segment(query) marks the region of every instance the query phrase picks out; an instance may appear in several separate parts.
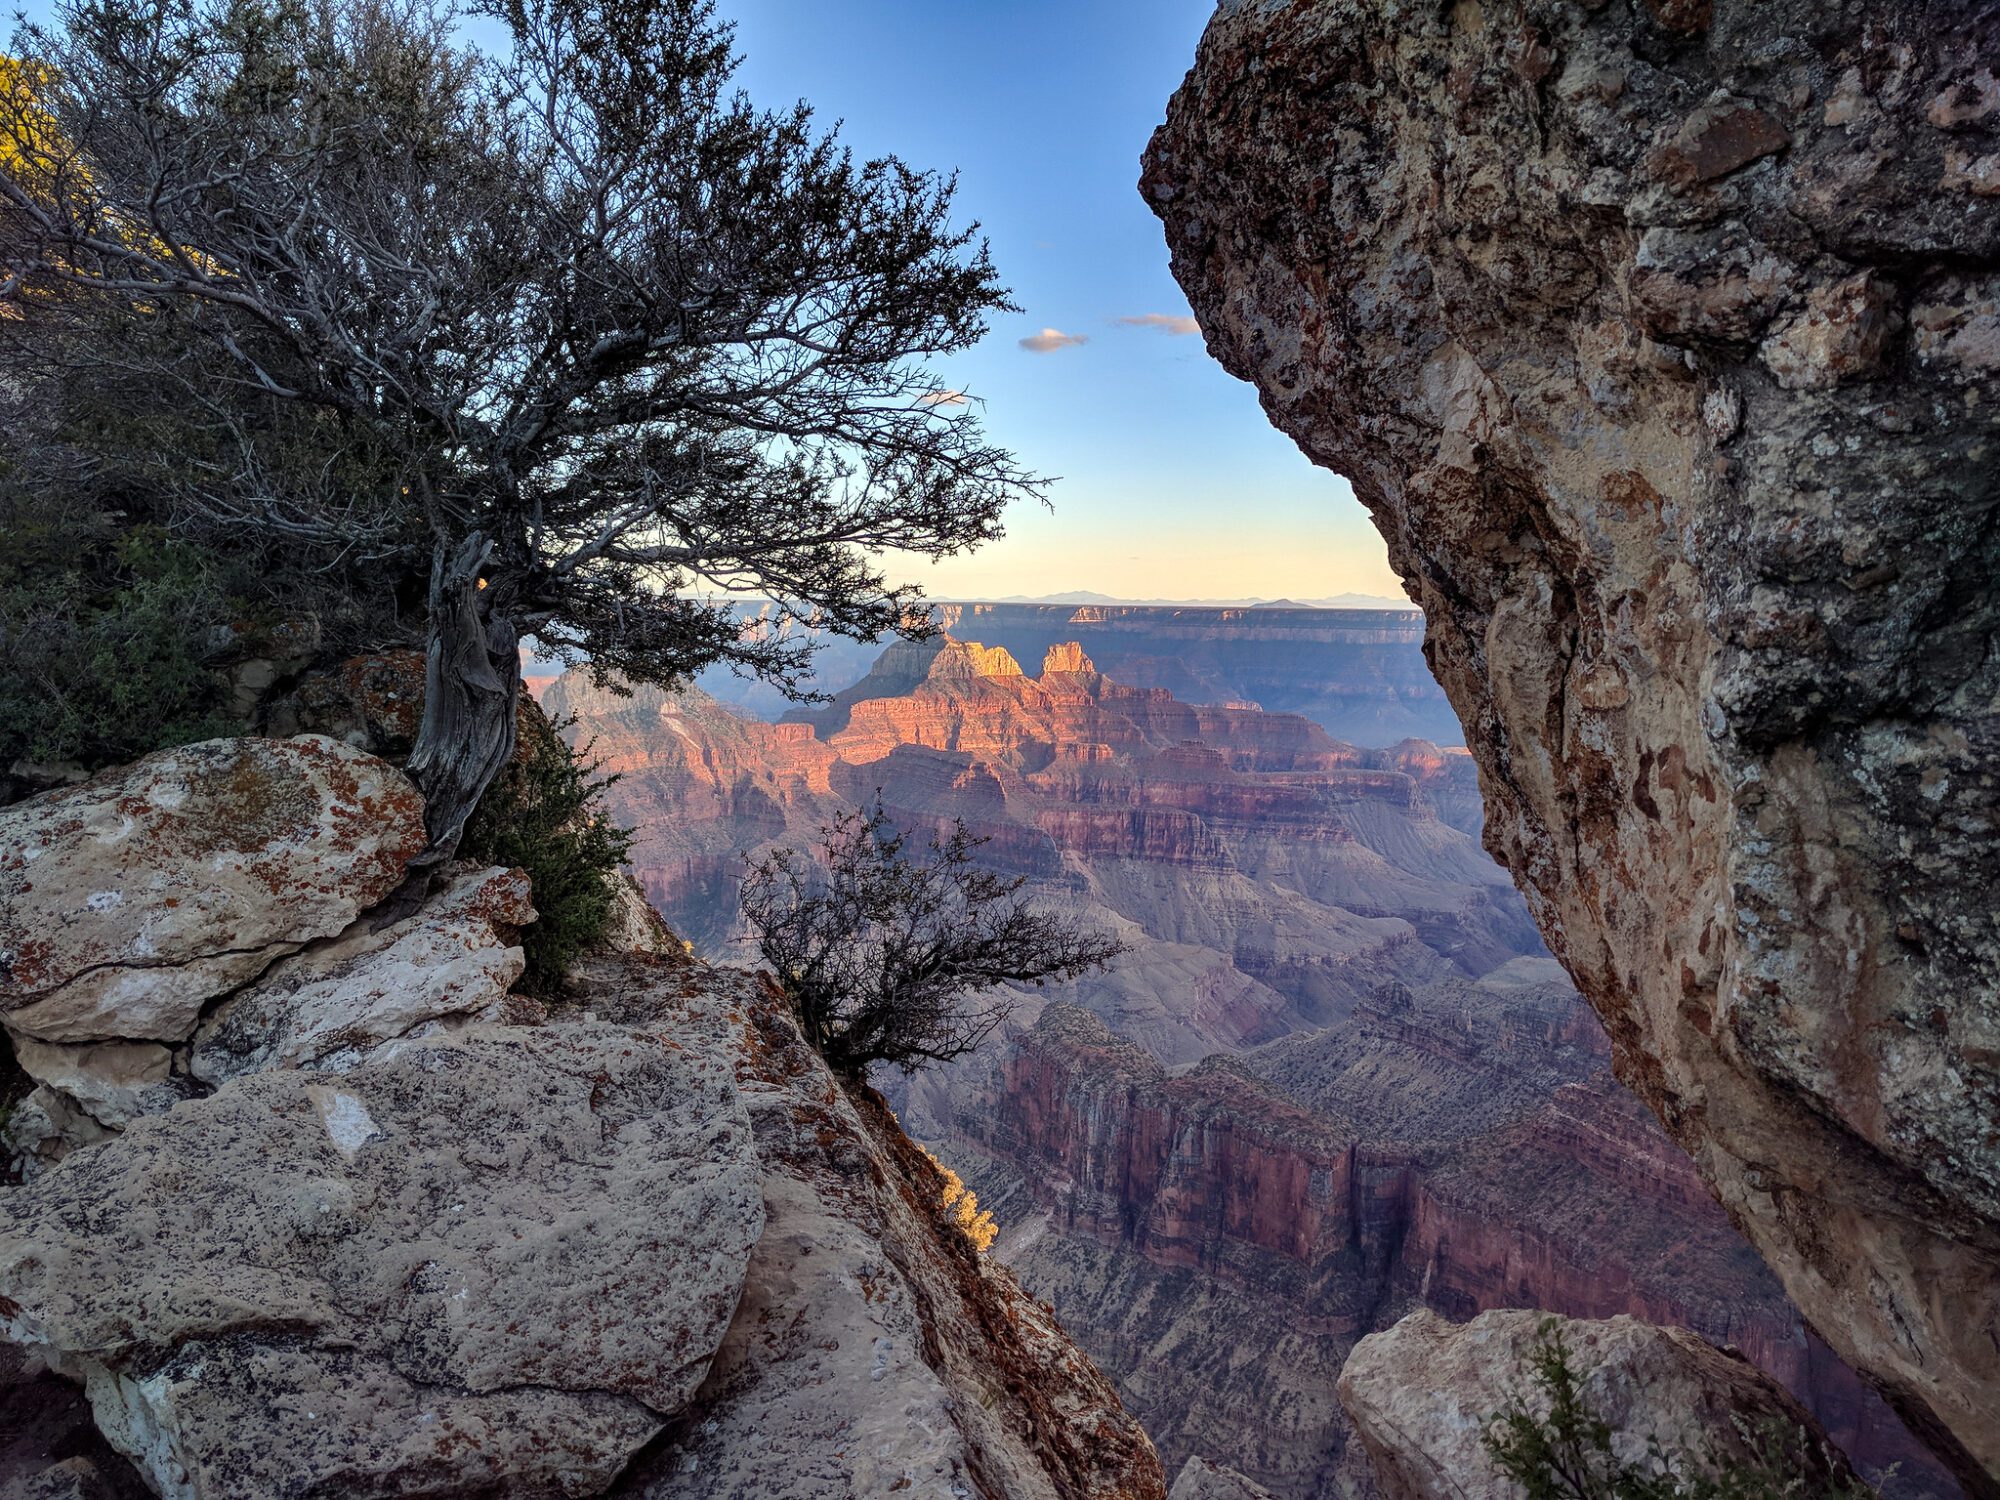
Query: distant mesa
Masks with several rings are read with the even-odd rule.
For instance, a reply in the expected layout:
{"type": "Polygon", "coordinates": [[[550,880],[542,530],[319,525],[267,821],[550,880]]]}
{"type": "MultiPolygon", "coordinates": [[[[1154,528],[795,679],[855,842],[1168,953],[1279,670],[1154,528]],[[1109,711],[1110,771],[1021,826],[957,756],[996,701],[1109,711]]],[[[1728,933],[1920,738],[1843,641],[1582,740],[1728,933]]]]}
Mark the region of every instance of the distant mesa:
{"type": "Polygon", "coordinates": [[[1090,658],[1086,655],[1080,642],[1070,641],[1052,645],[1046,653],[1042,669],[1043,676],[1053,673],[1094,674],[1096,669],[1090,658]]]}
{"type": "Polygon", "coordinates": [[[979,603],[1009,605],[1098,605],[1122,608],[1231,609],[1253,608],[1317,610],[1328,609],[1365,610],[1393,610],[1417,613],[1419,608],[1406,598],[1351,592],[1302,600],[1286,598],[1271,600],[1250,597],[1194,599],[1120,597],[1089,590],[1077,590],[1029,596],[1019,595],[1002,596],[983,601],[969,599],[939,602],[973,606],[979,603]]]}
{"type": "Polygon", "coordinates": [[[946,634],[939,638],[943,643],[927,674],[933,678],[960,676],[993,677],[1021,677],[1025,675],[1018,661],[1003,647],[987,647],[976,641],[961,641],[946,634]]]}

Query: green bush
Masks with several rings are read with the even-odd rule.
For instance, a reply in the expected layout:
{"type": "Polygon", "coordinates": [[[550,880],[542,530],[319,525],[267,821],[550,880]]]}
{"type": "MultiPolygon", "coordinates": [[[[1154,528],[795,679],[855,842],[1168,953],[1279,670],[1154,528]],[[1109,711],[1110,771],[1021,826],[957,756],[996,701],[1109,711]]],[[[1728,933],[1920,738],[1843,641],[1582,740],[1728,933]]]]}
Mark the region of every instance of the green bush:
{"type": "Polygon", "coordinates": [[[614,825],[600,804],[604,792],[619,778],[595,776],[596,764],[560,737],[574,720],[555,725],[537,724],[527,737],[527,749],[488,791],[467,827],[459,852],[467,860],[525,869],[530,879],[538,919],[525,930],[523,941],[527,962],[522,987],[541,995],[557,992],[576,957],[605,934],[613,908],[612,878],[629,849],[633,834],[614,825]]]}
{"type": "Polygon", "coordinates": [[[1752,1455],[1724,1461],[1683,1451],[1668,1454],[1653,1442],[1643,1463],[1625,1463],[1612,1448],[1612,1428],[1586,1398],[1559,1325],[1552,1319],[1544,1322],[1529,1358],[1529,1373],[1548,1408],[1540,1417],[1518,1398],[1490,1418],[1484,1443],[1498,1470],[1521,1486],[1527,1500],[1873,1500],[1876,1492],[1865,1483],[1841,1476],[1841,1466],[1804,1432],[1770,1419],[1742,1432],[1752,1455]]]}
{"type": "Polygon", "coordinates": [[[19,1064],[10,1037],[0,1028],[0,1185],[12,1181],[10,1153],[5,1144],[5,1135],[15,1112],[34,1087],[34,1081],[19,1064]]]}
{"type": "Polygon", "coordinates": [[[222,682],[203,660],[213,632],[230,619],[232,602],[213,556],[147,526],[110,533],[89,517],[0,513],[0,770],[17,759],[44,762],[74,761],[91,770],[132,759],[150,750],[242,730],[229,714],[222,682]]]}

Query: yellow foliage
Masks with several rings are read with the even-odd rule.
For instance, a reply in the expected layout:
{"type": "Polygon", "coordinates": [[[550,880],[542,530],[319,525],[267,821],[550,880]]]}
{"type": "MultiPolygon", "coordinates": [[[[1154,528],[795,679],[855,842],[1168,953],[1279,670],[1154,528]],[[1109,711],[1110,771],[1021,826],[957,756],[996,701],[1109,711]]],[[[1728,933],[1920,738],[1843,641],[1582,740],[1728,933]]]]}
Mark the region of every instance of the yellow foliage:
{"type": "Polygon", "coordinates": [[[976,1194],[966,1186],[956,1172],[943,1164],[926,1148],[920,1147],[925,1156],[937,1168],[943,1179],[941,1199],[946,1219],[962,1232],[983,1255],[997,1238],[998,1227],[991,1214],[979,1210],[976,1194]]]}
{"type": "Polygon", "coordinates": [[[46,81],[43,74],[18,60],[0,54],[0,169],[16,181],[31,186],[38,178],[45,182],[53,173],[52,164],[63,159],[62,140],[52,117],[35,102],[36,84],[46,81]]]}

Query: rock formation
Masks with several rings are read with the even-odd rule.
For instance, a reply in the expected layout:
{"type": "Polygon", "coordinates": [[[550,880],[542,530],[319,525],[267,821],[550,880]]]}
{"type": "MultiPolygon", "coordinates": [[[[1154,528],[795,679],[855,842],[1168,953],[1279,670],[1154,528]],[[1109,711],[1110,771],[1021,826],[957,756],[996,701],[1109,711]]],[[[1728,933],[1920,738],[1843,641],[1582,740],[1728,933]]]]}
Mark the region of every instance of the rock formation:
{"type": "Polygon", "coordinates": [[[11,1496],[127,1497],[142,1485],[171,1500],[320,1495],[704,1496],[916,1492],[1164,1500],[1158,1459],[1108,1383],[1004,1269],[983,1259],[946,1213],[942,1177],[873,1094],[839,1084],[803,1042],[767,980],[696,964],[643,908],[620,911],[620,944],[581,965],[570,998],[547,1005],[506,993],[521,967],[514,929],[534,916],[520,872],[464,869],[413,916],[376,928],[367,912],[421,845],[421,805],[397,770],[356,750],[313,738],[196,745],[0,813],[7,935],[51,934],[12,951],[8,1014],[66,1039],[14,1034],[41,1079],[32,1180],[0,1195],[0,1479],[11,1496]],[[128,1028],[162,1056],[137,1106],[109,1109],[124,1057],[128,1028]],[[229,901],[200,898],[218,872],[229,901]]]}
{"type": "Polygon", "coordinates": [[[577,716],[576,737],[622,779],[607,796],[619,820],[640,830],[631,858],[635,876],[677,929],[717,952],[738,935],[734,893],[744,857],[780,842],[804,848],[837,812],[881,798],[900,822],[922,827],[956,816],[987,840],[984,859],[1032,879],[1051,899],[1088,904],[1134,943],[1134,954],[1075,993],[1172,1062],[1265,1040],[1345,1011],[1387,976],[1423,983],[1443,971],[1479,973],[1538,945],[1524,908],[1477,844],[1432,807],[1432,791],[1464,815],[1463,756],[1345,746],[1301,716],[1181,702],[1162,689],[1135,689],[1107,678],[1073,640],[1042,651],[1039,676],[1027,676],[1011,654],[948,637],[888,647],[870,673],[813,725],[758,723],[730,714],[696,691],[618,696],[565,676],[544,694],[552,713],[577,716]]]}
{"type": "Polygon", "coordinates": [[[1513,1500],[1522,1490],[1494,1467],[1483,1441],[1490,1415],[1516,1404],[1538,1418],[1548,1410],[1526,1377],[1530,1354],[1545,1331],[1562,1339],[1583,1400],[1610,1429],[1610,1447],[1617,1463],[1647,1468],[1656,1451],[1720,1468],[1763,1460],[1757,1444],[1782,1434],[1783,1452],[1807,1471],[1784,1476],[1820,1486],[1852,1483],[1853,1475],[1809,1414],[1766,1375],[1689,1333],[1620,1317],[1604,1321],[1552,1319],[1533,1311],[1492,1311],[1459,1326],[1422,1310],[1357,1345],[1341,1375],[1339,1392],[1387,1500],[1513,1500]]]}
{"type": "Polygon", "coordinates": [[[1648,1102],[1820,1333],[1879,1385],[1978,1494],[2000,1494],[2000,929],[1992,894],[2000,875],[1999,467],[1993,462],[2000,309],[2000,11],[1950,0],[1564,4],[1501,0],[1414,9],[1384,0],[1233,0],[1220,8],[1147,156],[1143,181],[1210,347],[1312,458],[1349,476],[1428,619],[1427,651],[1483,770],[1489,844],[1513,869],[1549,942],[1607,1023],[1621,1076],[1648,1102]]]}
{"type": "Polygon", "coordinates": [[[0,812],[0,930],[8,949],[0,976],[0,1017],[20,1065],[38,1086],[6,1123],[5,1145],[29,1173],[238,1074],[272,1066],[344,1069],[375,1045],[419,1027],[501,1016],[525,961],[516,933],[535,916],[521,872],[461,867],[436,902],[381,930],[363,914],[394,887],[424,841],[421,799],[395,768],[347,745],[312,735],[288,739],[222,739],[156,753],[131,766],[0,812]]]}
{"type": "Polygon", "coordinates": [[[1252,608],[964,603],[935,605],[933,613],[944,631],[1006,648],[1022,664],[1040,661],[1051,648],[1076,642],[1108,677],[1131,686],[1164,689],[1185,703],[1244,703],[1308,718],[1341,740],[1376,749],[1413,736],[1459,743],[1458,723],[1421,657],[1422,617],[1416,610],[1336,610],[1263,606],[1252,608]]]}

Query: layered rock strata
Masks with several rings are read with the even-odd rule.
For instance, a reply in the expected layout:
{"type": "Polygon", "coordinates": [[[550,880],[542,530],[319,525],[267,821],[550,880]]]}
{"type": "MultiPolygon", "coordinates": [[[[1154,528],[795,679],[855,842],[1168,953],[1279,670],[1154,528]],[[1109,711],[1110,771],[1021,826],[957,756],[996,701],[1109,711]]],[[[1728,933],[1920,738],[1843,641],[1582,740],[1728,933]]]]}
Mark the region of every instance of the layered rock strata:
{"type": "Polygon", "coordinates": [[[1314,459],[1349,476],[1428,619],[1427,652],[1483,771],[1489,844],[1515,873],[1549,942],[1606,1022],[1622,1078],[1650,1104],[1816,1328],[1887,1393],[1978,1494],[2000,1494],[2000,921],[2000,650],[2000,467],[1993,462],[2000,359],[1999,12],[1950,0],[1567,4],[1504,0],[1415,9],[1381,0],[1231,1],[1220,8],[1147,156],[1143,182],[1213,354],[1260,390],[1268,415],[1314,459]]]}
{"type": "Polygon", "coordinates": [[[1630,1315],[1727,1342],[1794,1393],[1870,1473],[1898,1464],[1901,1495],[1953,1492],[1878,1399],[1812,1335],[1703,1189],[1690,1164],[1608,1074],[1596,1021],[1571,991],[1547,973],[1502,972],[1479,985],[1414,992],[1395,985],[1345,1023],[1174,1071],[1074,1007],[1052,1006],[985,1079],[959,1081],[936,1132],[1004,1227],[995,1249],[1055,1303],[1081,1342],[1118,1378],[1172,1466],[1192,1456],[1227,1463],[1277,1495],[1309,1496],[1362,1467],[1333,1385],[1355,1342],[1418,1307],[1462,1320],[1495,1308],[1543,1309],[1585,1319],[1630,1315]]]}
{"type": "Polygon", "coordinates": [[[806,848],[838,812],[880,800],[900,824],[925,829],[957,816],[984,840],[982,861],[1029,878],[1047,899],[1087,906],[1136,950],[1110,973],[1085,980],[1076,994],[1173,1062],[1191,1062],[1219,1046],[1236,1049],[1345,1012],[1385,976],[1423,983],[1443,972],[1480,973],[1539,945],[1522,905],[1474,840],[1439,814],[1438,801],[1465,817],[1464,758],[1413,743],[1378,752],[1339,743],[1302,716],[1180,702],[1162,689],[1135,689],[1104,676],[1076,642],[1057,642],[1027,672],[1011,653],[948,637],[897,645],[814,726],[746,721],[692,690],[671,696],[643,689],[626,698],[564,677],[544,700],[621,780],[607,794],[618,820],[640,830],[630,858],[637,878],[677,928],[716,953],[741,936],[734,901],[745,858],[777,844],[806,848]]]}
{"type": "Polygon", "coordinates": [[[1339,740],[1380,748],[1413,736],[1458,744],[1461,731],[1420,652],[1424,623],[1418,611],[963,603],[932,606],[933,619],[950,635],[1004,648],[1025,667],[1042,660],[1049,650],[1072,642],[1108,676],[1131,686],[1164,690],[1185,703],[1254,704],[1272,712],[1298,714],[1318,724],[1339,740]]]}

